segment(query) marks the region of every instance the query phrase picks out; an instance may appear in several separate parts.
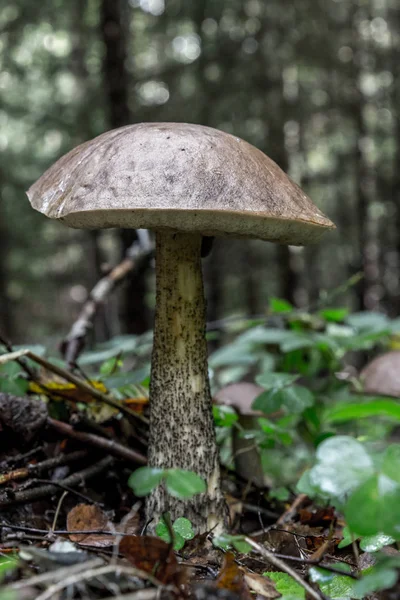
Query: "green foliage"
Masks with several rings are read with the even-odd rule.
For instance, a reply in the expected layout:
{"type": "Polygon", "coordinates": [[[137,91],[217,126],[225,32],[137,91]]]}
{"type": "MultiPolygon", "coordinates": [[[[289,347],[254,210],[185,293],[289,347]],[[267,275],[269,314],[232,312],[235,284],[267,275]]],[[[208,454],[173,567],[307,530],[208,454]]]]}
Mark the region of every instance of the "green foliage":
{"type": "Polygon", "coordinates": [[[282,596],[283,599],[288,600],[305,600],[305,592],[304,588],[297,583],[291,576],[285,573],[277,572],[266,572],[262,574],[267,577],[273,581],[277,590],[282,596]]]}
{"type": "Polygon", "coordinates": [[[29,384],[26,378],[23,377],[24,373],[18,362],[9,362],[0,366],[0,392],[12,394],[18,396],[23,396],[27,391],[29,384]]]}
{"type": "MultiPolygon", "coordinates": [[[[383,454],[372,456],[363,445],[352,438],[344,436],[335,436],[321,443],[316,452],[316,464],[304,474],[298,484],[298,489],[308,495],[327,499],[343,509],[349,529],[360,536],[375,536],[383,534],[389,538],[400,539],[399,525],[400,521],[400,504],[399,445],[389,446],[383,454]]],[[[376,543],[379,547],[379,541],[385,538],[376,538],[376,543]]]]}
{"type": "Polygon", "coordinates": [[[246,554],[251,552],[251,547],[245,539],[245,535],[232,535],[224,533],[220,535],[213,538],[213,544],[217,547],[227,550],[234,549],[241,553],[246,554]]]}
{"type": "Polygon", "coordinates": [[[182,499],[188,499],[195,495],[206,491],[206,485],[203,479],[193,472],[179,469],[160,469],[148,467],[139,467],[130,477],[128,483],[138,497],[147,495],[163,481],[168,492],[173,496],[182,499]]]}
{"type": "MultiPolygon", "coordinates": [[[[183,517],[179,517],[172,525],[173,533],[173,546],[174,550],[178,551],[183,548],[184,545],[187,540],[193,539],[195,534],[191,522],[187,519],[183,517]]],[[[156,525],[156,534],[164,541],[171,544],[171,539],[170,530],[165,520],[163,519],[156,525]]]]}

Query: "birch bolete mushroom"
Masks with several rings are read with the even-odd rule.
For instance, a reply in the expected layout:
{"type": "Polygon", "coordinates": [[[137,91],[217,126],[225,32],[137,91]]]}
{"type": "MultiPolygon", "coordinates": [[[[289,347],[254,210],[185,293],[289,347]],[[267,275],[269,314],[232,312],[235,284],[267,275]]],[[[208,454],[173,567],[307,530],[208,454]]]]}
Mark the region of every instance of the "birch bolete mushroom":
{"type": "Polygon", "coordinates": [[[150,416],[149,465],[156,467],[192,470],[207,481],[207,492],[184,502],[170,497],[162,485],[147,500],[147,515],[156,519],[167,509],[173,518],[184,515],[201,531],[213,526],[224,517],[224,504],[220,486],[220,471],[214,431],[207,365],[207,350],[205,336],[205,309],[201,263],[202,236],[227,236],[262,239],[282,243],[302,245],[318,241],[324,231],[334,227],[296,184],[292,182],[276,164],[259,150],[239,138],[211,128],[190,124],[166,123],[148,123],[127,126],[104,134],[79,146],[60,159],[30,188],[28,194],[32,207],[75,228],[145,228],[154,230],[156,238],[156,306],[150,392],[150,416]]]}

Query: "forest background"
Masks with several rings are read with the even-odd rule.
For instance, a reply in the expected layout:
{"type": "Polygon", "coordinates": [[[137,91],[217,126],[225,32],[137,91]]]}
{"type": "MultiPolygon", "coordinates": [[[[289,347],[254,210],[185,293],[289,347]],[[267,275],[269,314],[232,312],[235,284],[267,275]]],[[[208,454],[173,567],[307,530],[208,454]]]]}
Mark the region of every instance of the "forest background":
{"type": "MultiPolygon", "coordinates": [[[[205,267],[209,322],[237,314],[252,316],[266,313],[269,297],[278,295],[304,310],[336,301],[352,310],[379,310],[395,318],[400,310],[400,5],[398,0],[180,0],[2,0],[0,16],[0,328],[13,343],[40,340],[54,347],[68,330],[94,283],[120,260],[136,236],[133,230],[91,232],[68,229],[32,211],[24,191],[60,156],[73,147],[109,129],[143,121],[186,121],[217,127],[246,139],[269,155],[301,185],[319,207],[337,224],[336,232],[328,234],[318,246],[307,249],[271,245],[265,242],[218,239],[205,267]],[[342,285],[359,273],[363,275],[356,285],[342,285]],[[342,286],[342,294],[333,301],[332,292],[342,286]]],[[[137,273],[108,300],[95,326],[96,342],[121,334],[140,333],[151,328],[154,299],[153,271],[149,268],[137,273]]]]}

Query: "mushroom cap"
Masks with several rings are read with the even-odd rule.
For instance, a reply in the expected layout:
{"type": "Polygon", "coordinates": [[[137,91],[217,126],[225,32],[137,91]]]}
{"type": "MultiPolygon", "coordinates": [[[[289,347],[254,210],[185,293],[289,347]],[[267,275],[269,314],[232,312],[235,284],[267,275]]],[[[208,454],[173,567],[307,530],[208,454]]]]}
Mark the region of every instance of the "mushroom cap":
{"type": "Polygon", "coordinates": [[[255,384],[248,382],[239,382],[235,383],[229,384],[219,390],[214,397],[214,402],[219,405],[229,406],[235,409],[238,414],[245,416],[266,416],[260,411],[252,410],[252,405],[255,400],[265,389],[255,384]]]}
{"type": "Polygon", "coordinates": [[[362,371],[360,376],[364,386],[364,391],[368,393],[382,395],[391,396],[400,398],[400,351],[392,351],[383,354],[371,361],[362,371]]]}
{"type": "Polygon", "coordinates": [[[258,149],[237,137],[215,129],[198,125],[179,123],[144,123],[127,126],[107,132],[75,148],[51,166],[27,192],[33,208],[52,218],[60,219],[70,226],[80,228],[102,228],[113,227],[159,229],[200,233],[205,235],[247,237],[300,245],[316,242],[325,230],[334,228],[333,223],[321,213],[299,187],[269,158],[258,149]]]}

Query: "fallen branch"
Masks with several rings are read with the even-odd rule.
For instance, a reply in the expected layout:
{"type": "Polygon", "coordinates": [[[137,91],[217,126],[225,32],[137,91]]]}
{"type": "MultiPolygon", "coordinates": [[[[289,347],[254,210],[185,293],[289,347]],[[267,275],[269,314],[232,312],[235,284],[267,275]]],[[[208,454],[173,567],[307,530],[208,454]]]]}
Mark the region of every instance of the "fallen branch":
{"type": "Polygon", "coordinates": [[[72,368],[75,364],[78,357],[85,345],[85,340],[89,330],[93,327],[93,322],[99,306],[103,304],[105,300],[121,281],[127,277],[137,266],[140,262],[149,257],[153,251],[153,247],[147,230],[137,230],[138,240],[134,242],[128,250],[125,257],[121,263],[116,266],[94,286],[77,319],[72,326],[69,332],[61,344],[61,352],[69,367],[72,368]]]}
{"type": "Polygon", "coordinates": [[[63,580],[48,587],[43,593],[36,597],[36,600],[49,600],[54,597],[60,592],[71,585],[90,580],[100,576],[111,574],[117,575],[124,574],[128,576],[135,577],[150,581],[154,585],[162,587],[161,583],[149,573],[133,567],[111,563],[111,564],[87,570],[83,573],[70,575],[63,580]]]}
{"type": "Polygon", "coordinates": [[[44,358],[34,353],[27,349],[24,349],[0,355],[0,365],[12,361],[18,361],[24,357],[29,358],[50,371],[71,382],[78,388],[84,391],[96,399],[130,416],[147,423],[147,419],[122,404],[109,395],[98,390],[67,370],[60,367],[50,362],[44,358]]]}
{"type": "Polygon", "coordinates": [[[138,452],[120,444],[114,440],[105,438],[94,434],[75,430],[72,426],[60,421],[53,419],[49,417],[47,421],[48,425],[62,434],[77,440],[83,443],[100,448],[117,457],[127,460],[136,464],[146,465],[147,461],[146,457],[138,452]]]}
{"type": "Polygon", "coordinates": [[[59,490],[59,486],[63,486],[74,487],[97,475],[111,466],[114,461],[114,457],[108,456],[98,462],[59,481],[59,482],[41,486],[37,488],[18,491],[12,494],[8,492],[0,494],[0,507],[10,506],[19,503],[25,503],[55,494],[59,490]]]}
{"type": "Polygon", "coordinates": [[[271,564],[281,571],[286,573],[292,577],[295,581],[305,589],[309,596],[315,600],[326,600],[326,596],[320,592],[318,592],[313,588],[293,569],[273,553],[260,544],[256,542],[251,538],[246,536],[244,539],[256,552],[262,556],[271,564]]]}
{"type": "Polygon", "coordinates": [[[77,451],[67,454],[62,454],[56,457],[45,460],[38,463],[28,464],[28,466],[5,473],[0,474],[0,486],[13,481],[26,478],[46,470],[49,470],[58,466],[65,465],[85,457],[88,453],[85,451],[77,451]]]}

